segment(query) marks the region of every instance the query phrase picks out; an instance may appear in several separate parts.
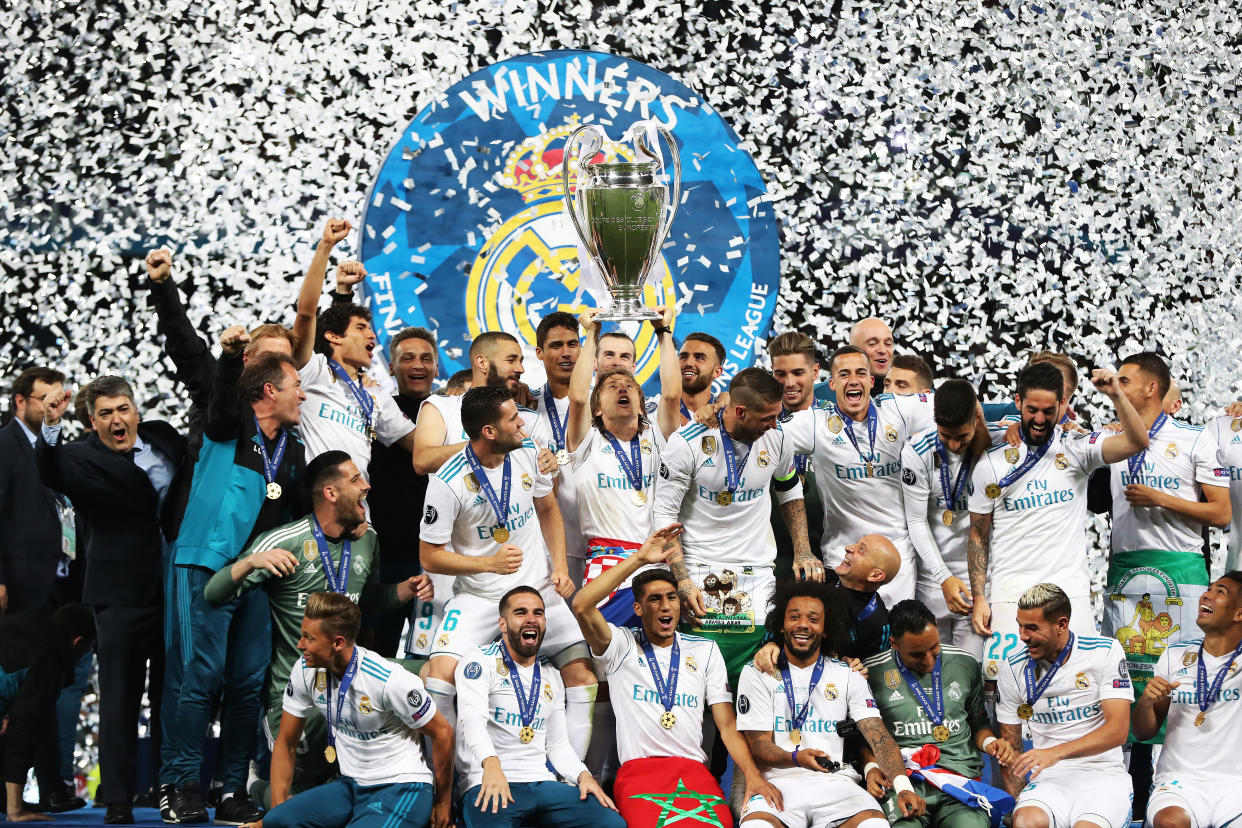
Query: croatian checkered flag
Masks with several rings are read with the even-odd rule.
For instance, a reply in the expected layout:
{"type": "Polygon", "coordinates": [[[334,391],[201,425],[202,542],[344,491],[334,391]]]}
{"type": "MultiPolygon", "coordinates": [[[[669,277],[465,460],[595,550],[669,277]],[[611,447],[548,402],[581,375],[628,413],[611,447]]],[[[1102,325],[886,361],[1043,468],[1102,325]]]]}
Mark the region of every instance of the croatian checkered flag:
{"type": "Polygon", "coordinates": [[[988,814],[992,828],[999,828],[1003,817],[1014,810],[1015,799],[1002,789],[963,776],[955,772],[934,766],[940,758],[940,749],[933,745],[925,745],[918,749],[902,749],[903,758],[912,778],[920,778],[969,806],[982,809],[988,814]]]}

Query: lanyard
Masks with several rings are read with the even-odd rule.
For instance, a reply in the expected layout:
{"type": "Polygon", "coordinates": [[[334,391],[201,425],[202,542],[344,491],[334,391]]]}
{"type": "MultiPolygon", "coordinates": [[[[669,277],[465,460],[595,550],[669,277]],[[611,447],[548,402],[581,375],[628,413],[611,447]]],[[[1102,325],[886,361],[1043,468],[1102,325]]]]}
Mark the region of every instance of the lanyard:
{"type": "Polygon", "coordinates": [[[750,451],[739,461],[734,454],[734,444],[723,423],[723,412],[717,412],[721,443],[723,451],[726,469],[726,487],[732,494],[741,484],[741,471],[749,456],[750,451]]]}
{"type": "Polygon", "coordinates": [[[345,594],[349,575],[349,566],[351,555],[351,541],[347,538],[343,540],[341,561],[336,572],[332,571],[332,563],[329,546],[317,517],[312,512],[312,528],[318,549],[326,583],[330,591],[340,594],[345,594]]]}
{"type": "Polygon", "coordinates": [[[564,421],[559,418],[550,383],[544,386],[544,406],[549,418],[556,451],[566,450],[565,434],[569,414],[567,410],[564,421]]]}
{"type": "Polygon", "coordinates": [[[283,428],[280,429],[280,435],[275,448],[270,456],[267,451],[264,435],[259,425],[258,418],[254,416],[256,435],[260,453],[264,466],[264,473],[265,479],[268,484],[274,483],[278,471],[287,447],[288,432],[283,428]]]}
{"type": "MultiPolygon", "coordinates": [[[[1140,483],[1140,477],[1147,449],[1145,449],[1128,458],[1127,461],[1130,483],[1140,483]]],[[[1167,415],[1162,411],[1155,421],[1148,433],[1149,441],[1153,439],[1167,419],[1167,415]]]]}
{"type": "Polygon", "coordinates": [[[471,447],[468,443],[465,450],[465,456],[476,478],[480,488],[493,508],[499,526],[505,526],[507,521],[511,487],[511,468],[509,454],[504,455],[501,490],[499,498],[486,475],[484,468],[471,447]]]}
{"type": "Polygon", "coordinates": [[[807,700],[800,710],[796,705],[794,689],[788,661],[786,655],[782,652],[778,660],[778,664],[781,674],[785,694],[791,713],[791,719],[790,726],[791,730],[800,730],[805,721],[812,706],[811,702],[825,666],[825,658],[821,652],[813,669],[808,688],[807,700]]]}
{"type": "Polygon", "coordinates": [[[541,675],[538,658],[535,659],[532,678],[532,684],[528,696],[524,691],[523,684],[518,669],[506,644],[502,640],[501,645],[502,657],[509,672],[509,676],[518,703],[521,722],[524,727],[531,725],[535,718],[541,684],[541,675]]]}
{"type": "MultiPolygon", "coordinates": [[[[1000,480],[997,485],[1002,489],[1017,481],[1035,466],[1044,456],[1050,448],[1057,435],[1053,434],[1033,452],[1028,442],[1027,447],[1027,454],[1021,463],[1004,475],[1000,480]]],[[[1024,434],[1022,442],[1026,442],[1024,434]]]]}
{"type": "MultiPolygon", "coordinates": [[[[875,403],[870,402],[867,416],[867,423],[869,446],[865,457],[859,448],[858,442],[853,430],[854,421],[850,418],[841,416],[845,423],[844,430],[855,451],[858,453],[860,461],[870,473],[872,463],[878,461],[878,456],[875,451],[875,442],[878,425],[878,409],[875,403]]],[[[834,407],[834,411],[840,416],[839,408],[834,407]]]]}
{"type": "Polygon", "coordinates": [[[623,472],[634,491],[642,491],[643,487],[640,441],[641,434],[637,433],[629,442],[630,450],[628,459],[618,439],[605,429],[600,429],[603,435],[609,443],[623,472]]]}
{"type": "MultiPolygon", "coordinates": [[[[339,723],[348,691],[357,672],[359,657],[358,649],[355,647],[349,664],[341,677],[336,697],[336,708],[335,717],[339,723]]],[[[325,716],[327,728],[329,746],[335,747],[335,736],[333,730],[333,709],[331,687],[331,672],[326,670],[328,681],[328,691],[325,701],[325,716]]]]}
{"type": "Polygon", "coordinates": [[[640,633],[640,644],[662,705],[666,712],[671,712],[675,702],[680,662],[680,653],[678,636],[674,635],[667,681],[661,674],[652,646],[645,636],[640,633]]]}
{"type": "Polygon", "coordinates": [[[1202,643],[1199,650],[1196,683],[1196,698],[1201,714],[1206,712],[1209,707],[1217,698],[1225,680],[1234,661],[1242,652],[1242,641],[1233,652],[1232,656],[1222,665],[1208,688],[1207,674],[1202,643]]]}
{"type": "Polygon", "coordinates": [[[941,673],[941,657],[937,656],[931,673],[932,681],[932,696],[929,700],[917,677],[906,666],[901,659],[900,654],[894,653],[894,657],[897,667],[913,694],[933,725],[941,725],[944,720],[944,704],[942,692],[941,673]]]}
{"type": "Polygon", "coordinates": [[[935,446],[936,453],[940,460],[939,473],[940,483],[946,509],[950,511],[956,511],[967,480],[970,478],[971,461],[969,449],[964,456],[957,476],[950,489],[949,472],[949,459],[947,450],[937,435],[935,446]]]}
{"type": "Polygon", "coordinates": [[[351,378],[345,368],[336,361],[329,358],[328,364],[335,375],[344,382],[352,393],[359,406],[368,430],[373,431],[372,423],[375,400],[356,382],[351,378]]]}
{"type": "Polygon", "coordinates": [[[1041,697],[1060,668],[1068,658],[1074,644],[1075,638],[1074,634],[1070,631],[1067,643],[1043,677],[1036,683],[1034,677],[1034,670],[1035,664],[1034,659],[1028,659],[1024,671],[1024,676],[1026,687],[1026,700],[1028,705],[1033,705],[1041,697]]]}

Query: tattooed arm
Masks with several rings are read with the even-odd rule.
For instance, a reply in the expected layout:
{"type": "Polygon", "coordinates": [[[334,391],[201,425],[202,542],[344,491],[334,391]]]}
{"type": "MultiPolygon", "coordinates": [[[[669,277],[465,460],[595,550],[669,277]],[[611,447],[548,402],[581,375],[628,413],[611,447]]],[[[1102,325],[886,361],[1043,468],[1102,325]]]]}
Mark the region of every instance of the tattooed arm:
{"type": "Polygon", "coordinates": [[[914,792],[905,771],[905,766],[900,751],[879,716],[859,720],[857,726],[875,754],[875,759],[881,770],[892,783],[897,795],[897,806],[903,817],[920,815],[926,812],[926,802],[914,792]]]}
{"type": "Polygon", "coordinates": [[[991,611],[986,598],[987,575],[990,559],[990,548],[993,518],[993,513],[978,513],[972,511],[970,517],[970,531],[968,545],[968,565],[970,584],[973,602],[972,623],[975,632],[980,635],[991,635],[991,611]]]}

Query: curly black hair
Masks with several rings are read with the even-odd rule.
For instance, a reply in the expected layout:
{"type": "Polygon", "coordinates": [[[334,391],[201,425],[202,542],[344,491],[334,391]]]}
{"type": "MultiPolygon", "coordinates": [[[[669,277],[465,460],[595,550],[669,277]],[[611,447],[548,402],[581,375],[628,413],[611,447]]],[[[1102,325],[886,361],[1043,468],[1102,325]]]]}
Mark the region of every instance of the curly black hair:
{"type": "Polygon", "coordinates": [[[837,658],[849,645],[848,630],[851,622],[843,600],[832,584],[814,581],[789,579],[777,581],[765,623],[770,639],[783,646],[783,625],[785,613],[791,600],[800,597],[807,597],[819,600],[824,608],[824,628],[821,652],[837,658]]]}

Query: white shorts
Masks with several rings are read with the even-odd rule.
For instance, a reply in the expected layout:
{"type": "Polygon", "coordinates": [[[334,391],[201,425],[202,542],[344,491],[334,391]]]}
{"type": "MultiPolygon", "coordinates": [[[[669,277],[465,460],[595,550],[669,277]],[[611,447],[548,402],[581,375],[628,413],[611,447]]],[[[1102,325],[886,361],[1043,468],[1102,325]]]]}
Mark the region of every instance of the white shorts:
{"type": "Polygon", "coordinates": [[[1242,788],[1235,784],[1222,784],[1219,780],[1214,782],[1185,778],[1165,774],[1156,777],[1147,807],[1147,825],[1152,825],[1155,815],[1162,809],[1170,807],[1182,808],[1189,815],[1191,828],[1208,828],[1212,826],[1224,826],[1242,817],[1242,788]]]}
{"type": "MultiPolygon", "coordinates": [[[[1025,646],[1020,638],[1016,616],[1018,605],[1014,603],[990,603],[992,616],[991,623],[993,633],[984,642],[983,656],[981,660],[985,679],[993,682],[998,674],[1001,662],[1024,650],[1025,646]]],[[[1099,635],[1090,596],[1070,596],[1071,607],[1070,630],[1079,635],[1099,635]]]]}
{"type": "Polygon", "coordinates": [[[808,771],[806,775],[779,777],[767,780],[781,792],[784,810],[776,810],[759,795],[752,796],[743,806],[740,821],[744,822],[751,814],[765,814],[773,816],[789,828],[829,828],[847,820],[859,813],[870,810],[879,812],[881,819],[883,811],[879,803],[851,778],[840,773],[820,774],[808,771]]]}
{"type": "Polygon", "coordinates": [[[892,541],[898,550],[900,557],[900,566],[898,572],[891,581],[881,587],[878,592],[886,607],[891,608],[902,600],[910,599],[915,597],[918,565],[916,555],[907,536],[892,541]]]}
{"type": "Polygon", "coordinates": [[[961,616],[949,611],[943,592],[939,584],[920,581],[916,588],[916,597],[936,616],[941,642],[959,647],[968,651],[981,661],[986,638],[974,632],[970,615],[961,616]]]}
{"type": "MultiPolygon", "coordinates": [[[[444,619],[436,631],[430,657],[445,656],[460,659],[464,653],[473,647],[487,644],[499,638],[499,601],[459,591],[445,604],[444,619]]],[[[564,666],[555,656],[575,645],[580,645],[581,657],[590,656],[576,619],[563,599],[550,588],[541,592],[545,605],[546,632],[540,651],[558,666],[564,666]]]]}
{"type": "Polygon", "coordinates": [[[406,657],[428,657],[432,649],[431,645],[434,635],[444,618],[444,606],[452,596],[456,576],[428,573],[434,588],[434,598],[430,601],[421,601],[415,599],[405,640],[406,657]]]}
{"type": "Polygon", "coordinates": [[[1042,773],[1024,788],[1017,799],[1015,810],[1027,807],[1037,807],[1048,816],[1050,828],[1069,828],[1081,821],[1091,822],[1104,828],[1129,828],[1133,796],[1131,779],[1124,770],[1099,769],[1072,765],[1064,768],[1056,766],[1042,773]]]}

